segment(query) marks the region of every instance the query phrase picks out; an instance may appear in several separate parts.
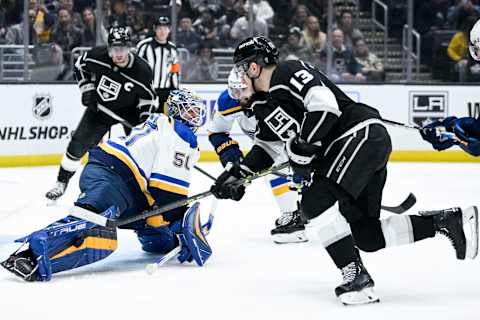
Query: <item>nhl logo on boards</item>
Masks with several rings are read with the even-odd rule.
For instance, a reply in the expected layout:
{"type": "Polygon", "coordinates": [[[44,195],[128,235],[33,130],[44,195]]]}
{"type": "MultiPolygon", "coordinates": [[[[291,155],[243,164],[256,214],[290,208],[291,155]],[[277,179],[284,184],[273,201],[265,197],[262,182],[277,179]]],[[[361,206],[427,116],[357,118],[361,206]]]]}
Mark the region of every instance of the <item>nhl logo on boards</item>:
{"type": "Polygon", "coordinates": [[[106,102],[108,101],[112,101],[116,100],[120,92],[121,88],[121,84],[115,81],[104,75],[103,75],[100,80],[97,88],[97,92],[102,100],[106,102]]]}
{"type": "Polygon", "coordinates": [[[409,120],[410,124],[417,125],[422,127],[429,124],[429,123],[443,119],[448,116],[448,92],[444,91],[411,91],[409,94],[409,106],[410,104],[409,120]]]}
{"type": "Polygon", "coordinates": [[[49,94],[35,94],[33,98],[33,105],[32,110],[34,117],[40,120],[44,120],[48,118],[52,115],[53,110],[52,105],[52,96],[49,94]]]}

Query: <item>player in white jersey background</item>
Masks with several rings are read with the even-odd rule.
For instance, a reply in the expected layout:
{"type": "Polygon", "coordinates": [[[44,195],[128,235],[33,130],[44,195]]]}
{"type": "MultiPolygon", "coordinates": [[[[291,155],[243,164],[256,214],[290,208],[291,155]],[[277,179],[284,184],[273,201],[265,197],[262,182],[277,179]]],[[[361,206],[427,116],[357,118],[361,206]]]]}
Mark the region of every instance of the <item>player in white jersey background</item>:
{"type": "MultiPolygon", "coordinates": [[[[240,162],[243,157],[238,142],[231,137],[232,126],[237,123],[242,131],[253,140],[255,134],[257,123],[254,116],[241,106],[249,102],[244,98],[250,96],[249,92],[245,92],[247,86],[243,81],[241,75],[232,69],[228,78],[228,89],[223,91],[220,95],[217,101],[213,118],[209,125],[209,139],[219,157],[224,168],[229,162],[236,163],[240,162]]],[[[298,199],[298,193],[289,189],[289,180],[282,177],[274,176],[268,178],[274,196],[280,211],[281,216],[275,222],[275,227],[271,232],[274,242],[278,243],[299,242],[304,242],[308,240],[305,233],[305,221],[299,213],[297,201],[298,199]]],[[[277,151],[278,156],[275,160],[278,165],[289,160],[284,149],[277,151]]]]}
{"type": "MultiPolygon", "coordinates": [[[[200,157],[195,131],[204,124],[206,117],[206,108],[199,97],[186,90],[177,90],[172,92],[167,102],[169,116],[153,114],[144,123],[134,127],[130,135],[110,139],[89,151],[89,160],[80,177],[80,187],[81,193],[75,203],[77,210],[87,210],[111,219],[127,218],[150,209],[153,205],[161,206],[187,197],[191,176],[191,169],[200,157]]],[[[27,281],[49,281],[54,273],[79,267],[105,258],[117,249],[117,233],[115,228],[105,227],[69,216],[16,241],[29,246],[26,250],[15,252],[0,265],[27,281]]],[[[210,257],[211,251],[199,224],[199,210],[194,212],[186,207],[180,207],[152,217],[127,224],[121,227],[135,231],[144,251],[165,254],[181,244],[182,251],[179,256],[180,262],[195,260],[200,266],[210,257]],[[185,234],[185,230],[200,230],[194,234],[189,233],[196,241],[190,241],[180,235],[185,234]]]]}

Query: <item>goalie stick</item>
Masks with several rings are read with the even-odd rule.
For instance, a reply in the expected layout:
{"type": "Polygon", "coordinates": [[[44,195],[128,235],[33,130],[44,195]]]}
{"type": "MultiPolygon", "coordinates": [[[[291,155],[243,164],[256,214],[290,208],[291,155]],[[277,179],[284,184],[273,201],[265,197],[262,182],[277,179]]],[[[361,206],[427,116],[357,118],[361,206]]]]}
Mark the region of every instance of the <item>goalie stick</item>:
{"type": "MultiPolygon", "coordinates": [[[[410,192],[406,199],[400,204],[397,206],[391,206],[381,205],[381,209],[390,212],[398,214],[401,214],[409,210],[416,202],[416,198],[414,194],[410,192]]],[[[291,175],[282,173],[280,172],[275,172],[271,174],[290,180],[292,179],[291,175]]]]}
{"type": "MultiPolygon", "coordinates": [[[[88,221],[95,223],[102,226],[112,227],[112,228],[129,224],[130,223],[145,219],[152,216],[158,215],[163,213],[195,202],[211,195],[213,193],[209,190],[184,199],[174,201],[159,207],[127,218],[115,220],[109,219],[90,211],[77,207],[73,207],[70,211],[70,215],[88,221]]],[[[246,185],[254,180],[279,171],[289,166],[288,162],[279,165],[253,174],[239,181],[240,184],[246,185]]]]}

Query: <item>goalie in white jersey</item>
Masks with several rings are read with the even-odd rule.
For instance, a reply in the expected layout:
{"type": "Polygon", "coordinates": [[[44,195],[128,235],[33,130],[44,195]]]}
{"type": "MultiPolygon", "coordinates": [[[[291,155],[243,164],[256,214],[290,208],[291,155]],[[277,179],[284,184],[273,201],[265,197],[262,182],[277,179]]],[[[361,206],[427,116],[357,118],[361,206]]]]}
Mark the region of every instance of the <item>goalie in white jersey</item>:
{"type": "MultiPolygon", "coordinates": [[[[187,197],[192,168],[199,158],[199,150],[195,132],[206,120],[206,108],[198,96],[184,90],[176,90],[171,93],[167,101],[169,116],[153,114],[144,123],[134,127],[130,135],[125,137],[112,138],[89,151],[89,160],[80,177],[80,194],[71,213],[87,210],[111,219],[127,218],[150,209],[155,205],[160,206],[187,197]]],[[[29,245],[26,250],[14,252],[1,266],[28,281],[46,281],[51,280],[52,274],[92,263],[108,256],[117,248],[116,228],[103,227],[90,222],[79,219],[72,216],[67,217],[16,241],[29,245]]],[[[212,252],[200,227],[198,205],[191,208],[182,207],[120,227],[135,230],[144,251],[165,254],[181,244],[180,262],[195,260],[199,265],[203,265],[212,252]]]]}
{"type": "MultiPolygon", "coordinates": [[[[224,167],[229,163],[239,163],[243,157],[237,141],[232,138],[230,133],[236,121],[240,128],[247,136],[253,140],[256,130],[257,122],[251,111],[242,107],[249,102],[244,98],[252,95],[246,90],[247,86],[241,76],[232,68],[228,78],[228,89],[223,91],[218,98],[215,108],[215,113],[209,127],[209,139],[219,157],[221,162],[224,167]]],[[[298,193],[290,190],[288,180],[282,177],[274,176],[269,176],[269,183],[282,216],[275,221],[275,227],[271,232],[274,242],[278,243],[299,242],[303,242],[308,241],[305,232],[305,221],[299,213],[297,201],[298,197],[298,193]]],[[[278,164],[288,161],[288,157],[283,147],[282,149],[271,151],[278,155],[275,161],[278,164]]]]}

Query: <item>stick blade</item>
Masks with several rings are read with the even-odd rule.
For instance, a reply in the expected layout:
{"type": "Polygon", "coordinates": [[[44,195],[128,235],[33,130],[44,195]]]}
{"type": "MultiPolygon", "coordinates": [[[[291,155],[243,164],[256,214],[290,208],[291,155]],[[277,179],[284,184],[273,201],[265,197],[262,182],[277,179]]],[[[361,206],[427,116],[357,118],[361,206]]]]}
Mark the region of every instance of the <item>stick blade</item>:
{"type": "Polygon", "coordinates": [[[410,193],[404,201],[398,206],[394,207],[386,206],[382,205],[381,209],[398,214],[401,214],[407,211],[411,208],[416,204],[416,198],[414,194],[410,193]]]}

